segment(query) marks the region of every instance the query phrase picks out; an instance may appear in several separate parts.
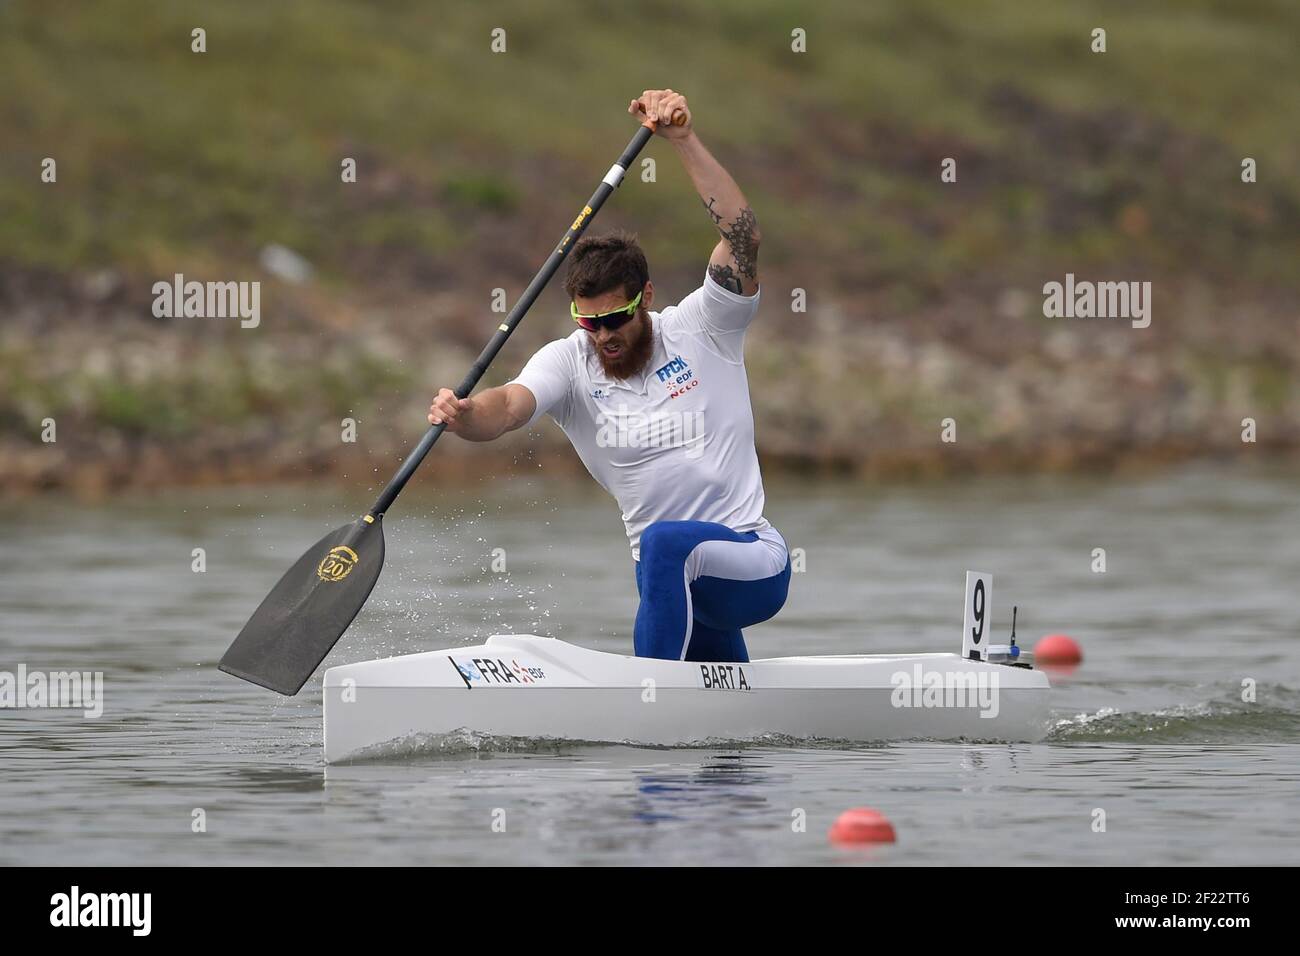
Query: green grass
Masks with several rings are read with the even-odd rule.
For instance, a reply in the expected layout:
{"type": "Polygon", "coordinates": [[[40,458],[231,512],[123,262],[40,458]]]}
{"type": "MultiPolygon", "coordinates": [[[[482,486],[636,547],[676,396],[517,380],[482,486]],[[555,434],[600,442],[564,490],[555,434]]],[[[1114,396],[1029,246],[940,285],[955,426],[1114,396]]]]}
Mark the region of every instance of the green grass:
{"type": "MultiPolygon", "coordinates": [[[[1251,278],[1291,282],[1297,253],[1300,145],[1291,102],[1300,82],[1300,6],[1286,2],[1044,3],[955,0],[819,4],[806,10],[770,0],[636,4],[498,2],[481,4],[304,0],[49,5],[21,0],[0,6],[0,58],[7,76],[0,98],[0,259],[66,271],[108,264],[141,271],[198,260],[245,268],[267,242],[283,242],[308,256],[326,274],[363,282],[350,263],[370,251],[423,256],[485,253],[468,223],[480,218],[554,217],[556,235],[630,133],[625,100],[645,86],[669,85],[690,93],[701,131],[755,197],[768,241],[793,265],[813,256],[871,270],[889,281],[933,284],[967,273],[1074,257],[1104,263],[1133,255],[1135,244],[1116,237],[1112,214],[1125,195],[1142,195],[1155,228],[1140,244],[1148,261],[1196,272],[1225,262],[1251,278]],[[978,189],[963,172],[957,188],[938,184],[937,156],[984,163],[978,189]],[[1249,188],[1236,181],[1236,164],[1244,154],[1259,159],[1262,182],[1249,188]],[[58,185],[38,183],[39,162],[48,155],[59,161],[58,185]],[[338,162],[356,156],[362,181],[342,185],[338,162]],[[1105,26],[1110,52],[1090,53],[1088,32],[1105,26]],[[208,53],[189,52],[189,30],[207,28],[208,53]],[[508,30],[508,53],[489,52],[489,32],[508,30]],[[807,30],[808,54],[790,52],[790,30],[807,30]],[[998,98],[1010,89],[1033,105],[1029,112],[998,98]],[[796,177],[804,183],[797,203],[783,198],[796,177]]],[[[669,148],[657,143],[658,185],[629,180],[616,205],[647,234],[670,233],[655,249],[658,263],[674,268],[697,260],[709,234],[669,148]]]]}

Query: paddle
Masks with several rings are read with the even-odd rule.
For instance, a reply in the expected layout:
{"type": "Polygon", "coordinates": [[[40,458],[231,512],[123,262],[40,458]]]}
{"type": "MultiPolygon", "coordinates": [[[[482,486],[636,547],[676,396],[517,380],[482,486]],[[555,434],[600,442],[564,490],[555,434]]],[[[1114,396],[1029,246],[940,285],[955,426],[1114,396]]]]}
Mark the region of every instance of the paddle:
{"type": "MultiPolygon", "coordinates": [[[[298,559],[257,608],[219,663],[221,671],[289,696],[298,692],[351,623],[368,598],[380,574],[384,556],[382,517],[444,431],[444,423],[431,426],[365,515],[327,535],[298,559]]],[[[655,124],[647,120],[639,129],[468,372],[454,393],[460,398],[467,397],[613,190],[655,131],[655,124]]],[[[671,118],[679,126],[685,117],[679,112],[671,118]]]]}

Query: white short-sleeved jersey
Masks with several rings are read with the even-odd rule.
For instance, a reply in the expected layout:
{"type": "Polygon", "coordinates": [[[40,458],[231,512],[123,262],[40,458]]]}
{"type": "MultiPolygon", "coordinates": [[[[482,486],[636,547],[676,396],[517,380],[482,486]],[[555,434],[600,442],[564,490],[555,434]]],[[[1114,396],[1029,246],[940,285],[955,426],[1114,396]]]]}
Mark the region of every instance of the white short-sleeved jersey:
{"type": "Polygon", "coordinates": [[[700,520],[720,523],[736,531],[760,531],[771,527],[763,516],[765,500],[754,438],[754,424],[743,354],[744,335],[757,310],[760,293],[747,297],[725,290],[706,274],[704,284],[676,305],[650,314],[655,336],[654,351],[644,374],[625,381],[607,378],[584,330],[550,343],[534,354],[513,382],[527,387],[537,399],[537,410],[529,424],[549,412],[568,437],[590,474],[619,504],[635,559],[639,559],[639,537],[647,526],[658,520],[700,520]]]}

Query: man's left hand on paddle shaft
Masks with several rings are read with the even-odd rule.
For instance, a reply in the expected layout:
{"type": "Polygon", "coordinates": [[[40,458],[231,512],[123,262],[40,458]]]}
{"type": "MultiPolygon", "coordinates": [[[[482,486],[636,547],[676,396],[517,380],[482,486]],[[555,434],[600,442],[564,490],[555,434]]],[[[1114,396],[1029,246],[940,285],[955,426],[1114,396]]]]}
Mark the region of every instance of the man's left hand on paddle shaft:
{"type": "Polygon", "coordinates": [[[692,134],[692,117],[685,96],[670,89],[644,91],[639,98],[632,100],[627,111],[642,120],[649,119],[657,123],[656,134],[668,139],[683,139],[692,134]],[[672,118],[680,113],[681,125],[673,125],[672,118]]]}

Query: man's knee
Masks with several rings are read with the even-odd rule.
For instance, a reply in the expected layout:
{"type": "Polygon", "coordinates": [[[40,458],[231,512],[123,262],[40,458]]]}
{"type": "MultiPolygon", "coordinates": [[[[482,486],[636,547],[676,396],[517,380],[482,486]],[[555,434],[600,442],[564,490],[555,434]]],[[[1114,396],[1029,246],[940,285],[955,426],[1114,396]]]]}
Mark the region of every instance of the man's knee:
{"type": "Polygon", "coordinates": [[[779,574],[767,579],[745,581],[711,578],[702,579],[692,583],[693,611],[696,618],[710,627],[725,630],[748,627],[770,619],[778,613],[787,601],[791,568],[788,560],[785,567],[779,574]]]}

